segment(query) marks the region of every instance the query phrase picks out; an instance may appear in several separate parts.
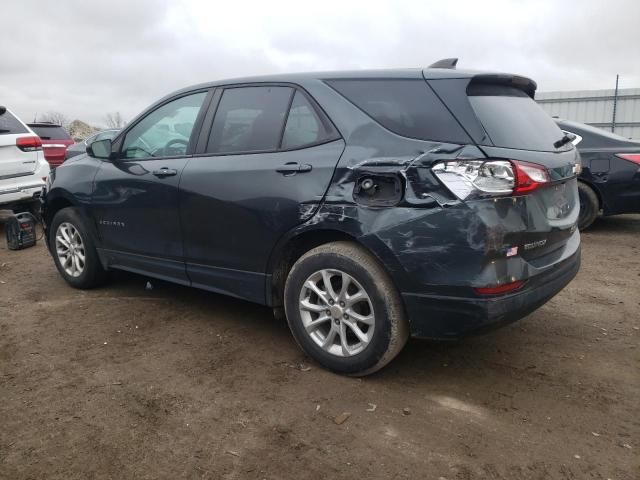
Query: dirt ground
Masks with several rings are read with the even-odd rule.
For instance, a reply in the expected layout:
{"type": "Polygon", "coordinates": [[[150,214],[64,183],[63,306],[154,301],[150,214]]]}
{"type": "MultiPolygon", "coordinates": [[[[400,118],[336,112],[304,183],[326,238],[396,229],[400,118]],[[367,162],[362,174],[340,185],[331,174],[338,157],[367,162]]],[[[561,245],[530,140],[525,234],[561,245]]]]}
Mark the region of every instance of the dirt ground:
{"type": "Polygon", "coordinates": [[[411,342],[394,362],[378,374],[359,380],[331,374],[306,359],[291,338],[285,323],[275,320],[268,309],[233,299],[153,280],[153,290],[145,289],[147,278],[119,273],[107,286],[89,292],[68,288],[57,273],[42,241],[34,248],[16,252],[8,251],[0,239],[0,477],[8,479],[80,478],[341,479],[363,478],[458,479],[640,479],[640,215],[604,219],[583,236],[583,266],[578,278],[549,303],[524,320],[487,335],[452,343],[411,342]],[[341,425],[334,420],[345,411],[351,414],[341,425]]]}

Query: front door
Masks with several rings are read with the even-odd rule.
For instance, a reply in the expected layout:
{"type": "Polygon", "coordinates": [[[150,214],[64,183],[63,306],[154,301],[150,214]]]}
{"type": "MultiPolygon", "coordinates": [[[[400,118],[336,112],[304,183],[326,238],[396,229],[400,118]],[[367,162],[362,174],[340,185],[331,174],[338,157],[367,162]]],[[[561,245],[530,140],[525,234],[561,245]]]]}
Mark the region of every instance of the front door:
{"type": "Polygon", "coordinates": [[[191,137],[207,92],[200,92],[176,98],[156,108],[136,122],[124,135],[116,160],[104,161],[95,179],[95,185],[91,200],[92,210],[101,242],[101,252],[111,266],[187,284],[188,280],[185,271],[179,211],[179,188],[180,177],[189,158],[191,137]]]}
{"type": "Polygon", "coordinates": [[[326,191],[337,163],[344,148],[344,143],[331,124],[314,105],[311,99],[302,91],[288,86],[248,86],[224,89],[219,99],[210,132],[205,142],[200,142],[204,151],[191,158],[183,173],[180,204],[188,274],[193,285],[261,303],[265,302],[265,279],[268,258],[278,239],[292,228],[310,218],[326,191]]]}

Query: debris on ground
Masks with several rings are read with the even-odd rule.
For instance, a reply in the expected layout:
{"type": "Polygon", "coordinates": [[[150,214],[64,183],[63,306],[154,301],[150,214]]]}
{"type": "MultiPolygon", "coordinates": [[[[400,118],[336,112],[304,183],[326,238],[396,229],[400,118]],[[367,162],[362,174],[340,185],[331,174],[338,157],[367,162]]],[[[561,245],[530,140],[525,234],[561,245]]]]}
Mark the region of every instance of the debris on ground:
{"type": "Polygon", "coordinates": [[[406,407],[404,409],[403,407],[402,414],[406,416],[411,414],[411,412],[410,408],[406,407]]]}
{"type": "Polygon", "coordinates": [[[365,410],[368,412],[375,412],[377,407],[377,405],[372,403],[368,403],[368,404],[370,407],[365,410]]]}
{"type": "Polygon", "coordinates": [[[344,412],[334,418],[334,423],[337,423],[335,424],[340,425],[344,423],[351,415],[351,413],[349,412],[344,412]]]}
{"type": "Polygon", "coordinates": [[[231,450],[226,450],[225,453],[236,457],[240,457],[240,454],[238,452],[231,450]]]}

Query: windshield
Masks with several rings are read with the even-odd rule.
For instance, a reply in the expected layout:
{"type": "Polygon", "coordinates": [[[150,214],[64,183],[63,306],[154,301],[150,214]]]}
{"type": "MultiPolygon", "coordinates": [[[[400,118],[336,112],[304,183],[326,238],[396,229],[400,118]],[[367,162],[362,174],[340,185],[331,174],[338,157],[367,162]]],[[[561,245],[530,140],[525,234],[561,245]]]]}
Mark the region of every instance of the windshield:
{"type": "Polygon", "coordinates": [[[561,139],[564,134],[549,115],[532,99],[525,93],[517,88],[499,85],[471,84],[467,90],[468,98],[477,116],[494,145],[499,147],[540,151],[549,151],[568,150],[574,147],[570,142],[556,149],[553,144],[561,139]]]}

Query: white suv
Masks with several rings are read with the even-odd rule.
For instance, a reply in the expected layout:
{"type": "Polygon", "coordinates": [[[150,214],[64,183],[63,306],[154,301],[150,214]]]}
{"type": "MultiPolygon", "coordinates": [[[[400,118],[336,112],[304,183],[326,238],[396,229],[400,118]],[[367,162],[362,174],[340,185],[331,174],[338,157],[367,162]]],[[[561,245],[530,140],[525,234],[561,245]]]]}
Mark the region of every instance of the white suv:
{"type": "Polygon", "coordinates": [[[50,172],[49,164],[44,158],[41,139],[26,125],[10,111],[6,107],[0,106],[0,209],[23,210],[37,210],[42,189],[50,172]]]}

